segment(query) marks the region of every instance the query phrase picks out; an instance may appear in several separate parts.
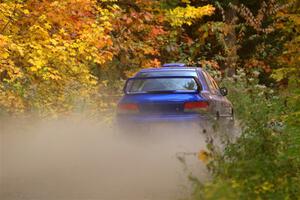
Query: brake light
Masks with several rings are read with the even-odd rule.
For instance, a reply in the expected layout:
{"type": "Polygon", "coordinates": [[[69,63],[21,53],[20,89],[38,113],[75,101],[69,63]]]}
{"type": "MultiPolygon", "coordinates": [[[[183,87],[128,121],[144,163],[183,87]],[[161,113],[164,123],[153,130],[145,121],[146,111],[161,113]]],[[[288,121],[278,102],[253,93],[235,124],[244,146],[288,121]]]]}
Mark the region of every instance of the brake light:
{"type": "Polygon", "coordinates": [[[187,112],[207,112],[209,108],[209,103],[204,101],[200,101],[198,102],[186,102],[184,105],[184,111],[187,112]]]}
{"type": "Polygon", "coordinates": [[[137,113],[139,112],[139,108],[137,104],[131,103],[122,103],[118,105],[118,113],[137,113]]]}

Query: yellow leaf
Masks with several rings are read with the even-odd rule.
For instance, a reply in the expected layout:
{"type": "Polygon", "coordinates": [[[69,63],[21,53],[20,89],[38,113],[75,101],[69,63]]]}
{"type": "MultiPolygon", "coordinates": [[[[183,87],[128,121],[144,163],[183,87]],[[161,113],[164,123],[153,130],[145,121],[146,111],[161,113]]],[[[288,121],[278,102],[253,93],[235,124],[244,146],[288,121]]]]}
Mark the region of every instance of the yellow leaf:
{"type": "Polygon", "coordinates": [[[198,154],[198,159],[205,163],[207,163],[209,156],[208,152],[207,152],[203,150],[201,150],[198,154]]]}
{"type": "Polygon", "coordinates": [[[0,54],[0,57],[4,58],[2,59],[7,59],[9,57],[9,53],[5,52],[4,52],[0,54]]]}
{"type": "Polygon", "coordinates": [[[23,13],[26,15],[30,14],[29,10],[25,9],[24,8],[23,13]]]}

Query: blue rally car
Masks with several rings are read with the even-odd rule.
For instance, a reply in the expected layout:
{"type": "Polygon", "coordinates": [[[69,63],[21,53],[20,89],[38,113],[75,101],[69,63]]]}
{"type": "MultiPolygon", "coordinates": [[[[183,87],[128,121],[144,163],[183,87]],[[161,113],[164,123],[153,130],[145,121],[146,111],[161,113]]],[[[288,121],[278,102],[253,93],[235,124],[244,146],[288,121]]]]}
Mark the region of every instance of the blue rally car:
{"type": "Polygon", "coordinates": [[[121,99],[118,105],[117,117],[118,121],[125,123],[134,123],[134,124],[146,122],[146,123],[155,122],[198,122],[200,123],[204,121],[217,120],[222,118],[233,119],[233,110],[231,102],[226,98],[227,92],[226,88],[219,88],[215,80],[203,69],[195,67],[188,67],[184,64],[178,63],[169,63],[160,68],[156,68],[144,69],[139,72],[132,78],[128,79],[125,85],[124,90],[125,95],[121,99]]]}

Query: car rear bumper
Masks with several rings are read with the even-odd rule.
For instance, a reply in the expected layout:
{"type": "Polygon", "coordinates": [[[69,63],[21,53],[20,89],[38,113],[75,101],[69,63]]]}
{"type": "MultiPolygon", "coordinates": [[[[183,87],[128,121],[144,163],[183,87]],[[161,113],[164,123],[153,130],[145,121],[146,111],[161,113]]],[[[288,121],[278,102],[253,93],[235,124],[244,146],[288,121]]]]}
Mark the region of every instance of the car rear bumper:
{"type": "Polygon", "coordinates": [[[189,122],[194,123],[208,122],[209,121],[209,117],[208,115],[190,114],[140,114],[138,115],[117,115],[117,122],[122,124],[125,123],[178,123],[182,122],[185,123],[189,122]]]}
{"type": "Polygon", "coordinates": [[[153,133],[158,132],[162,130],[166,131],[170,131],[171,133],[178,132],[204,131],[207,132],[212,128],[212,122],[208,116],[203,116],[196,114],[186,114],[170,115],[164,114],[162,115],[153,114],[149,115],[121,115],[117,116],[117,126],[119,131],[127,133],[147,133],[151,132],[153,133]]]}

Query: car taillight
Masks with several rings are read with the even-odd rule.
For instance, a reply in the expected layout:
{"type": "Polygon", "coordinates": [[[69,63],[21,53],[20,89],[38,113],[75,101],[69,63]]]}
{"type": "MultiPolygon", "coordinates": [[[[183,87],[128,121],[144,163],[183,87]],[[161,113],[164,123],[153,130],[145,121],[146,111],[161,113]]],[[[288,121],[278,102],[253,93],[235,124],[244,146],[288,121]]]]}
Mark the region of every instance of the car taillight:
{"type": "Polygon", "coordinates": [[[118,113],[124,114],[131,113],[137,113],[139,112],[139,108],[137,104],[131,103],[122,103],[118,105],[118,113]]]}
{"type": "Polygon", "coordinates": [[[187,112],[207,112],[209,108],[209,103],[204,101],[200,101],[198,102],[186,102],[184,105],[184,111],[187,112]]]}

